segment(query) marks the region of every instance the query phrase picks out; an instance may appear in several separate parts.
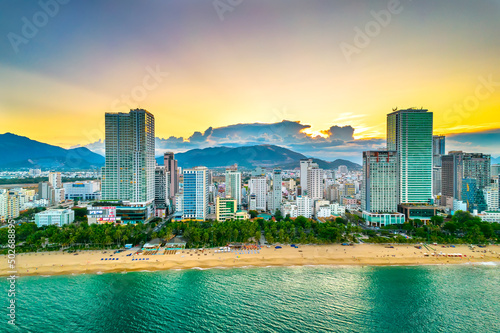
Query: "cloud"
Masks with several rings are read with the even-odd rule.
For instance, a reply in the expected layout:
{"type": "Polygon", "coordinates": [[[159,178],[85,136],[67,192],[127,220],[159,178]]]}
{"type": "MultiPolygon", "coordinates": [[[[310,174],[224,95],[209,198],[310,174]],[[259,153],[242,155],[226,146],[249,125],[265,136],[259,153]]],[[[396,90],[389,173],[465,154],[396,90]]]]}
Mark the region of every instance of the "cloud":
{"type": "Polygon", "coordinates": [[[498,143],[500,142],[500,129],[494,129],[485,131],[469,133],[455,134],[451,134],[447,135],[446,144],[446,151],[456,150],[460,150],[468,152],[478,152],[492,155],[492,157],[496,157],[500,156],[500,151],[498,143]]]}
{"type": "MultiPolygon", "coordinates": [[[[321,132],[326,136],[314,136],[303,132],[311,127],[296,121],[284,121],[276,123],[262,123],[238,124],[216,128],[210,127],[203,132],[196,131],[187,139],[172,136],[167,139],[161,138],[156,138],[156,154],[160,155],[167,151],[182,152],[192,149],[201,149],[210,147],[221,146],[233,147],[268,144],[281,146],[303,154],[307,156],[330,160],[341,158],[347,159],[357,163],[361,162],[362,151],[383,149],[386,145],[385,140],[376,138],[366,139],[354,139],[355,128],[351,126],[332,126],[328,129],[321,132]]],[[[500,129],[482,132],[462,134],[451,134],[447,140],[447,150],[462,150],[472,152],[482,152],[491,154],[495,157],[499,155],[498,146],[500,139],[500,129]]],[[[85,146],[96,153],[104,154],[104,142],[98,142],[85,146]]]]}

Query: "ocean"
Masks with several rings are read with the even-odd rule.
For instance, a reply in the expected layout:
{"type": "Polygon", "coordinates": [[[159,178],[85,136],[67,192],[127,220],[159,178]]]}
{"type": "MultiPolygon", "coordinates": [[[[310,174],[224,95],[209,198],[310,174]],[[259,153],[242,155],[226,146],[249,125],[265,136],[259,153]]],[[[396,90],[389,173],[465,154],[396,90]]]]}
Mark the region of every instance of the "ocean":
{"type": "Polygon", "coordinates": [[[8,284],[5,277],[0,283],[4,292],[0,332],[244,332],[500,332],[500,265],[492,263],[471,265],[411,266],[376,267],[332,266],[280,267],[224,269],[196,269],[172,271],[115,273],[88,275],[33,277],[21,277],[17,280],[16,327],[7,324],[8,284]]]}

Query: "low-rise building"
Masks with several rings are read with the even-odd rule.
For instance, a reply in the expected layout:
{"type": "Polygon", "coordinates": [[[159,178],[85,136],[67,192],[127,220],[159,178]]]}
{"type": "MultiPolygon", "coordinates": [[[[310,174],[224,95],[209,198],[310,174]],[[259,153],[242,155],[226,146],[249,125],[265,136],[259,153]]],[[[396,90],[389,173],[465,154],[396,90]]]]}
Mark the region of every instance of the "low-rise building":
{"type": "Polygon", "coordinates": [[[331,215],[338,216],[343,216],[345,215],[346,207],[337,203],[334,203],[330,204],[331,215]]]}
{"type": "Polygon", "coordinates": [[[327,218],[333,215],[331,213],[330,205],[324,205],[316,208],[316,218],[327,218]]]}
{"type": "Polygon", "coordinates": [[[101,224],[109,223],[128,224],[146,223],[154,217],[152,204],[132,203],[125,201],[118,201],[114,202],[97,202],[87,208],[88,223],[92,224],[96,223],[101,224]]]}
{"type": "Polygon", "coordinates": [[[248,220],[250,219],[250,215],[249,215],[248,211],[242,210],[238,210],[234,215],[234,219],[237,220],[248,220]]]}
{"type": "Polygon", "coordinates": [[[84,201],[90,201],[101,200],[100,183],[99,181],[87,181],[83,182],[63,183],[65,199],[70,199],[84,201]]]}
{"type": "Polygon", "coordinates": [[[282,206],[282,215],[286,217],[289,215],[291,218],[295,218],[298,217],[298,210],[297,205],[291,202],[284,202],[282,206]]]}
{"type": "Polygon", "coordinates": [[[237,201],[236,199],[228,198],[223,198],[217,197],[216,200],[216,220],[222,222],[228,220],[234,219],[236,211],[237,211],[237,201]]]}
{"type": "Polygon", "coordinates": [[[48,210],[35,214],[35,222],[38,227],[53,225],[60,227],[67,224],[74,222],[74,211],[71,209],[51,209],[53,210],[48,210]]]}
{"type": "Polygon", "coordinates": [[[495,223],[494,222],[500,223],[500,211],[484,211],[483,213],[478,215],[484,223],[485,222],[495,223]]]}
{"type": "Polygon", "coordinates": [[[343,205],[346,206],[356,206],[358,202],[359,201],[355,198],[351,196],[348,196],[343,198],[343,205]]]}
{"type": "Polygon", "coordinates": [[[363,210],[362,216],[365,220],[367,225],[377,227],[387,226],[393,224],[403,224],[405,221],[405,215],[401,213],[371,213],[363,210]]]}

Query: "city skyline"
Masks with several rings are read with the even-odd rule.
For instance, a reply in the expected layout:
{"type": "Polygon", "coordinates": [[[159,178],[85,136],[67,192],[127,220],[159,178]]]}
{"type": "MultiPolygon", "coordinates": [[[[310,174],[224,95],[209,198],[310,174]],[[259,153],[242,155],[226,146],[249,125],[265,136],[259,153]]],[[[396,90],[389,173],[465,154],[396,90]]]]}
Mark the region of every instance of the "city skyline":
{"type": "MultiPolygon", "coordinates": [[[[323,135],[332,126],[352,126],[354,139],[380,139],[385,137],[385,116],[391,108],[423,107],[436,113],[435,134],[474,133],[498,138],[499,132],[484,132],[500,128],[500,123],[490,120],[500,101],[500,75],[495,62],[500,47],[494,38],[500,24],[497,19],[500,6],[498,0],[471,4],[465,1],[417,2],[402,1],[393,9],[389,1],[357,2],[348,3],[319,1],[313,6],[298,2],[276,2],[271,5],[260,1],[239,4],[221,17],[210,1],[203,4],[175,1],[168,4],[152,3],[145,4],[127,3],[116,8],[90,2],[60,4],[58,10],[30,39],[23,35],[23,17],[30,21],[34,14],[44,10],[37,3],[23,4],[0,12],[6,13],[0,24],[6,38],[1,40],[0,72],[5,79],[0,94],[1,132],[11,132],[65,147],[88,144],[104,138],[101,115],[105,112],[125,112],[138,107],[150,110],[157,116],[157,132],[159,137],[189,138],[196,131],[242,123],[275,123],[284,120],[299,121],[312,127],[301,130],[308,135],[323,135]],[[47,129],[55,120],[68,124],[56,133],[47,129]],[[375,29],[364,46],[360,41],[366,27],[375,29]],[[142,22],[149,21],[142,26],[124,24],[134,20],[142,22]],[[24,38],[28,42],[15,44],[14,35],[24,38]],[[104,15],[85,20],[96,11],[104,15]],[[256,27],[257,15],[264,24],[256,27]],[[482,24],[470,24],[479,18],[482,24]]],[[[481,147],[481,139],[460,141],[481,147]]]]}

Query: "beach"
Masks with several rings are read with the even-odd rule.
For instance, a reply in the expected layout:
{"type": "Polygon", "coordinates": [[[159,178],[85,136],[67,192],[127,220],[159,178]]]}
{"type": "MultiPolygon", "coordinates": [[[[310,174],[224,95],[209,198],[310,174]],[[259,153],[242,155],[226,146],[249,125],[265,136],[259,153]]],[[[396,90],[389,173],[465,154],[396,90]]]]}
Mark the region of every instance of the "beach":
{"type": "MultiPolygon", "coordinates": [[[[500,262],[500,245],[491,245],[486,247],[470,249],[468,245],[458,245],[454,247],[438,245],[431,245],[430,249],[423,248],[419,249],[412,244],[391,245],[377,244],[358,244],[351,246],[337,245],[300,245],[296,248],[285,245],[280,249],[264,246],[260,250],[228,252],[221,253],[219,249],[211,249],[197,250],[193,249],[170,251],[174,254],[154,255],[135,254],[136,250],[128,250],[115,254],[113,250],[80,251],[77,255],[73,253],[53,252],[25,253],[15,255],[17,276],[42,275],[50,275],[94,273],[167,270],[172,269],[213,268],[218,267],[222,268],[243,267],[322,265],[368,265],[373,266],[406,265],[458,264],[484,262],[500,262]]],[[[8,259],[6,255],[2,255],[0,259],[0,276],[10,275],[12,270],[8,266],[8,259]]]]}

